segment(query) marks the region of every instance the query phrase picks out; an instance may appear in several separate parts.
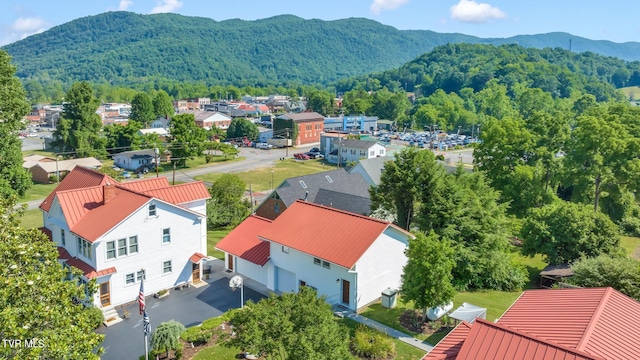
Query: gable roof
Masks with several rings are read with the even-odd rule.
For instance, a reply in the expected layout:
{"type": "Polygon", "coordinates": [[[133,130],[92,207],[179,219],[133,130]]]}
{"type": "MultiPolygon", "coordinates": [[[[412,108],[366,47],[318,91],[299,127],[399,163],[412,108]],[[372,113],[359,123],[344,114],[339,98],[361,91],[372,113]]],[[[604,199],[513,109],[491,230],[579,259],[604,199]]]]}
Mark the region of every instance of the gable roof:
{"type": "Polygon", "coordinates": [[[57,171],[63,172],[70,171],[77,166],[82,166],[88,168],[98,168],[102,166],[102,163],[97,159],[93,157],[87,157],[89,158],[70,159],[66,160],[54,161],[39,162],[31,167],[38,167],[42,168],[45,172],[50,173],[54,173],[57,171]]]}
{"type": "Polygon", "coordinates": [[[384,164],[388,161],[393,161],[395,157],[391,156],[381,156],[383,157],[378,157],[366,159],[359,159],[357,165],[350,170],[350,174],[356,172],[358,168],[361,168],[369,177],[374,184],[379,186],[381,175],[384,169],[384,164]]]}
{"type": "Polygon", "coordinates": [[[640,359],[640,325],[640,303],[609,287],[607,288],[591,288],[540,290],[527,290],[521,296],[505,313],[499,320],[500,324],[558,344],[606,358],[623,359],[640,359]]]}
{"type": "Polygon", "coordinates": [[[359,196],[337,191],[320,188],[313,200],[314,203],[362,215],[368,216],[371,212],[371,199],[368,197],[359,196]]]}
{"type": "Polygon", "coordinates": [[[455,360],[461,348],[471,329],[472,325],[466,321],[462,321],[437,344],[428,354],[423,357],[423,360],[455,360]]]}
{"type": "MultiPolygon", "coordinates": [[[[288,207],[296,201],[306,197],[307,201],[316,202],[316,197],[321,189],[329,190],[335,192],[368,199],[370,198],[369,191],[369,185],[360,174],[350,174],[343,167],[341,169],[305,175],[286,179],[275,191],[283,202],[288,207]]],[[[332,207],[341,208],[341,202],[337,202],[332,207]]]]}
{"type": "Polygon", "coordinates": [[[409,236],[413,235],[392,224],[384,221],[303,201],[297,201],[257,235],[262,239],[280,244],[349,269],[353,267],[365,252],[383,232],[392,227],[409,236]]]}
{"type": "Polygon", "coordinates": [[[340,146],[341,147],[343,148],[358,149],[366,150],[377,144],[378,144],[378,142],[373,140],[364,140],[351,139],[347,140],[342,140],[340,146]]]}
{"type": "Polygon", "coordinates": [[[192,182],[143,191],[144,194],[160,199],[173,204],[183,204],[188,202],[210,198],[210,194],[206,187],[202,181],[195,182],[192,182]]]}
{"type": "Polygon", "coordinates": [[[270,243],[258,239],[258,234],[269,225],[272,221],[253,214],[248,217],[240,224],[235,228],[216,245],[216,249],[229,253],[261,266],[268,262],[270,255],[270,243]]]}
{"type": "Polygon", "coordinates": [[[544,341],[523,332],[519,332],[501,324],[492,323],[482,319],[477,319],[472,326],[466,339],[463,343],[456,359],[495,359],[546,360],[566,359],[579,360],[597,360],[602,358],[564,346],[544,341]]]}
{"type": "Polygon", "coordinates": [[[114,184],[118,182],[107,175],[80,166],[76,166],[47,197],[40,205],[40,209],[48,212],[49,211],[54,198],[57,193],[61,191],[76,189],[101,185],[108,183],[114,184]]]}

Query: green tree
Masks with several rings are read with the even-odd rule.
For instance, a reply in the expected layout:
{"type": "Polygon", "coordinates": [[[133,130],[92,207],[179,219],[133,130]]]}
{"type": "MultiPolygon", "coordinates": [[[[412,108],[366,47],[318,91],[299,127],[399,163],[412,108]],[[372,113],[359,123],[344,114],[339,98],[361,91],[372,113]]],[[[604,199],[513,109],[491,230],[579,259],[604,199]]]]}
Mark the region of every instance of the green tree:
{"type": "Polygon", "coordinates": [[[381,208],[396,214],[397,225],[405,229],[410,229],[415,212],[425,183],[438,181],[444,174],[444,169],[436,163],[434,154],[429,151],[420,151],[415,148],[407,148],[395,155],[395,160],[386,162],[381,177],[380,186],[372,187],[370,191],[373,210],[381,208]]]}
{"type": "Polygon", "coordinates": [[[405,92],[399,92],[393,93],[384,88],[376,92],[373,96],[372,106],[371,110],[373,115],[377,116],[382,119],[387,119],[400,122],[406,121],[407,117],[406,112],[410,109],[411,105],[407,97],[405,92]]]}
{"type": "Polygon", "coordinates": [[[129,119],[138,123],[143,127],[141,128],[146,128],[156,117],[153,103],[151,98],[146,92],[141,92],[136,94],[133,98],[131,102],[131,111],[129,119]]]}
{"type": "Polygon", "coordinates": [[[185,165],[187,158],[192,158],[197,156],[201,156],[206,144],[206,131],[202,128],[198,127],[195,122],[195,118],[193,114],[181,114],[173,117],[170,126],[170,145],[171,157],[185,165]]]}
{"type": "Polygon", "coordinates": [[[307,99],[307,108],[319,113],[325,116],[331,115],[334,111],[334,95],[326,90],[315,90],[308,94],[307,99]]]}
{"type": "Polygon", "coordinates": [[[22,119],[29,113],[29,108],[22,85],[15,75],[16,69],[11,63],[11,58],[4,50],[0,50],[0,137],[3,143],[0,149],[0,197],[5,197],[11,194],[24,195],[32,184],[30,172],[22,167],[22,162],[21,142],[17,135],[23,127],[22,119]]]}
{"type": "MultiPolygon", "coordinates": [[[[86,287],[80,282],[63,280],[69,275],[70,270],[62,267],[58,260],[58,253],[55,246],[40,230],[34,229],[26,230],[19,225],[25,208],[15,209],[15,198],[0,197],[0,260],[3,265],[0,269],[0,325],[0,339],[33,339],[36,346],[0,346],[0,359],[98,359],[103,350],[100,346],[104,336],[94,332],[94,324],[91,320],[91,314],[83,305],[75,303],[73,299],[85,299],[86,295],[85,291],[93,292],[95,285],[93,281],[86,287]]],[[[79,276],[79,270],[73,270],[73,274],[79,276]]]]}
{"type": "Polygon", "coordinates": [[[77,157],[96,156],[102,156],[106,155],[105,145],[106,141],[100,134],[102,123],[97,113],[96,113],[99,103],[90,84],[86,82],[79,82],[72,85],[71,89],[66,93],[64,109],[56,130],[53,134],[56,138],[55,144],[64,151],[74,151],[77,157]]]}
{"type": "Polygon", "coordinates": [[[232,316],[231,322],[237,335],[229,340],[230,345],[244,349],[248,352],[273,359],[300,359],[339,360],[352,358],[348,348],[348,332],[335,321],[331,307],[326,301],[324,296],[319,297],[314,289],[304,286],[296,293],[285,293],[279,296],[272,294],[269,298],[263,299],[256,303],[250,301],[232,316]]]}
{"type": "Polygon", "coordinates": [[[170,350],[176,350],[182,345],[180,342],[180,335],[186,330],[183,324],[174,320],[160,323],[152,334],[151,337],[151,346],[154,351],[165,351],[168,357],[170,350]]]}
{"type": "Polygon", "coordinates": [[[423,310],[423,322],[427,321],[427,308],[443,306],[451,302],[455,294],[455,290],[452,284],[452,270],[455,265],[453,249],[448,239],[440,237],[432,231],[427,236],[419,232],[415,238],[410,240],[407,255],[408,260],[402,276],[402,294],[404,299],[414,301],[415,307],[423,310]]]}
{"type": "Polygon", "coordinates": [[[154,113],[156,118],[161,117],[169,118],[174,115],[175,112],[172,99],[164,90],[159,90],[155,95],[152,101],[154,113]]]}
{"type": "Polygon", "coordinates": [[[369,113],[373,103],[372,104],[373,99],[372,95],[365,91],[361,89],[359,90],[353,90],[349,91],[344,94],[342,106],[343,106],[345,114],[350,115],[363,115],[369,113]]]}
{"type": "Polygon", "coordinates": [[[227,130],[227,138],[229,139],[246,137],[254,142],[258,138],[259,132],[258,126],[245,118],[234,118],[231,122],[227,130]]]}
{"type": "Polygon", "coordinates": [[[585,258],[577,261],[570,266],[574,274],[569,280],[574,284],[584,287],[612,287],[617,290],[630,297],[640,301],[640,261],[626,256],[615,256],[602,255],[592,258],[585,258]]]}
{"type": "Polygon", "coordinates": [[[235,226],[244,220],[250,213],[251,204],[244,197],[246,189],[246,185],[238,175],[234,174],[223,174],[217,179],[216,179],[209,190],[211,197],[208,202],[207,206],[208,224],[213,228],[218,228],[226,226],[235,226]]]}
{"type": "Polygon", "coordinates": [[[140,149],[142,141],[142,136],[137,132],[141,129],[141,125],[137,122],[131,120],[126,126],[114,125],[105,126],[103,132],[106,139],[106,144],[107,148],[112,149],[111,152],[114,153],[131,150],[135,150],[140,149]]]}
{"type": "Polygon", "coordinates": [[[594,211],[586,205],[560,201],[537,209],[532,209],[522,225],[521,236],[523,240],[522,254],[529,256],[540,254],[544,256],[547,263],[554,265],[566,263],[570,263],[583,257],[593,257],[602,254],[610,254],[618,252],[620,239],[616,225],[603,213],[594,211]]]}

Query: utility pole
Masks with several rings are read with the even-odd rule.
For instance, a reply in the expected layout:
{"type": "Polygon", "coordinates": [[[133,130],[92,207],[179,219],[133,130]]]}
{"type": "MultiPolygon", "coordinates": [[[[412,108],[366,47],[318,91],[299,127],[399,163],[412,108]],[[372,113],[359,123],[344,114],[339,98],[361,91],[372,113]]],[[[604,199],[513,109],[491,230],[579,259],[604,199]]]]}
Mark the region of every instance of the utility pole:
{"type": "Polygon", "coordinates": [[[252,186],[250,182],[249,187],[249,191],[251,207],[251,213],[254,213],[254,206],[253,197],[252,186]]]}
{"type": "Polygon", "coordinates": [[[155,148],[154,151],[156,159],[155,165],[156,169],[156,177],[159,177],[159,149],[157,148],[155,148]]]}
{"type": "Polygon", "coordinates": [[[286,138],[285,149],[285,153],[286,153],[285,157],[288,157],[288,146],[289,132],[289,128],[287,128],[286,131],[286,135],[285,140],[286,138]]]}
{"type": "Polygon", "coordinates": [[[176,167],[176,163],[177,162],[173,161],[173,176],[172,185],[175,185],[175,181],[176,167]]]}

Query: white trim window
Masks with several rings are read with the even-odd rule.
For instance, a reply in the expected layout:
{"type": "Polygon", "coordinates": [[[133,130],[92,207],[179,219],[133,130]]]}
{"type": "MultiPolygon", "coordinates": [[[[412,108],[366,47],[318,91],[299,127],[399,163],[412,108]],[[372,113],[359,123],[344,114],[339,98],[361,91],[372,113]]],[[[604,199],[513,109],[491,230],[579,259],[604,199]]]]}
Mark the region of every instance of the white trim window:
{"type": "Polygon", "coordinates": [[[77,236],[77,248],[78,254],[82,254],[85,258],[90,259],[92,259],[92,252],[91,243],[88,241],[82,238],[77,236]]]}
{"type": "Polygon", "coordinates": [[[134,284],[140,283],[143,279],[146,280],[146,274],[144,270],[141,270],[134,273],[129,273],[125,275],[125,286],[133,285],[134,284]]]}
{"type": "Polygon", "coordinates": [[[129,246],[129,253],[132,254],[138,253],[138,239],[137,235],[133,236],[130,236],[129,239],[128,248],[129,246]]]}
{"type": "Polygon", "coordinates": [[[172,271],[172,261],[170,260],[166,261],[165,260],[162,264],[162,271],[163,275],[168,274],[170,274],[172,271]]]}
{"type": "Polygon", "coordinates": [[[162,242],[163,246],[165,244],[171,243],[171,235],[170,228],[166,228],[162,230],[162,242]]]}
{"type": "Polygon", "coordinates": [[[106,241],[106,259],[109,260],[136,254],[139,252],[139,244],[137,235],[126,238],[122,238],[117,240],[106,241]]]}
{"type": "Polygon", "coordinates": [[[155,217],[157,216],[157,212],[156,205],[154,204],[149,204],[148,209],[148,217],[155,217]]]}

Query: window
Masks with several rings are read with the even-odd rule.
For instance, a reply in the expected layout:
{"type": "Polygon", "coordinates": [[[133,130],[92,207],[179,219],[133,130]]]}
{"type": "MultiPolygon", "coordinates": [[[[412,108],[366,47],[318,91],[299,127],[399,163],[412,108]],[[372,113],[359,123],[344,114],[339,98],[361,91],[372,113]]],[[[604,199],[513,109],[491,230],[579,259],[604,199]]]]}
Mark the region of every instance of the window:
{"type": "Polygon", "coordinates": [[[333,182],[332,178],[328,175],[325,176],[325,177],[329,183],[333,183],[333,182]]]}
{"type": "Polygon", "coordinates": [[[342,153],[346,153],[347,151],[347,149],[343,148],[342,151],[342,153]]]}
{"type": "Polygon", "coordinates": [[[170,229],[168,228],[164,229],[163,230],[162,239],[162,243],[165,244],[170,243],[171,241],[170,229]]]}
{"type": "Polygon", "coordinates": [[[125,284],[128,285],[134,284],[136,282],[135,275],[134,273],[129,273],[131,274],[126,274],[125,279],[125,284]]]}
{"type": "Polygon", "coordinates": [[[353,156],[354,155],[356,154],[356,150],[355,149],[351,149],[350,152],[353,156]]]}
{"type": "Polygon", "coordinates": [[[63,229],[60,230],[61,238],[61,243],[64,247],[66,245],[65,232],[65,230],[63,229]]]}
{"type": "Polygon", "coordinates": [[[384,155],[384,151],[386,150],[382,149],[380,151],[380,155],[384,155]]]}
{"type": "Polygon", "coordinates": [[[301,288],[308,285],[307,284],[305,281],[301,280],[299,280],[299,287],[301,288]]]}
{"type": "Polygon", "coordinates": [[[137,236],[132,236],[130,237],[129,238],[129,253],[131,254],[138,253],[138,241],[137,236]]]}
{"type": "Polygon", "coordinates": [[[91,244],[86,240],[79,237],[77,237],[77,248],[78,254],[82,254],[85,258],[92,259],[92,257],[91,244]]]}
{"type": "Polygon", "coordinates": [[[375,156],[375,150],[371,150],[370,152],[370,156],[375,156]]]}
{"type": "Polygon", "coordinates": [[[163,274],[167,274],[172,272],[172,261],[170,260],[168,261],[164,261],[163,264],[163,274]]]}
{"type": "Polygon", "coordinates": [[[122,256],[126,256],[128,253],[127,245],[127,241],[126,238],[122,238],[124,239],[119,239],[117,240],[118,246],[118,257],[122,256]]]}
{"type": "Polygon", "coordinates": [[[106,247],[107,251],[106,256],[107,254],[107,259],[111,259],[116,258],[115,241],[110,241],[106,243],[106,247]]]}
{"type": "Polygon", "coordinates": [[[322,266],[325,268],[329,269],[330,267],[330,263],[326,261],[322,261],[322,266]]]}
{"type": "Polygon", "coordinates": [[[302,180],[299,181],[299,182],[302,187],[306,189],[307,187],[306,183],[302,180]]]}
{"type": "Polygon", "coordinates": [[[144,270],[141,270],[136,273],[136,282],[139,282],[143,280],[143,279],[146,280],[146,274],[144,270]]]}
{"type": "Polygon", "coordinates": [[[282,245],[281,250],[282,252],[288,254],[289,252],[289,247],[283,246],[282,245]]]}
{"type": "Polygon", "coordinates": [[[157,212],[156,211],[156,205],[154,204],[150,204],[148,208],[148,216],[151,217],[155,217],[157,212]]]}
{"type": "Polygon", "coordinates": [[[321,265],[321,260],[317,258],[314,258],[314,264],[317,265],[321,265]]]}
{"type": "Polygon", "coordinates": [[[279,203],[276,202],[274,205],[274,211],[275,213],[279,213],[280,211],[279,203]]]}

